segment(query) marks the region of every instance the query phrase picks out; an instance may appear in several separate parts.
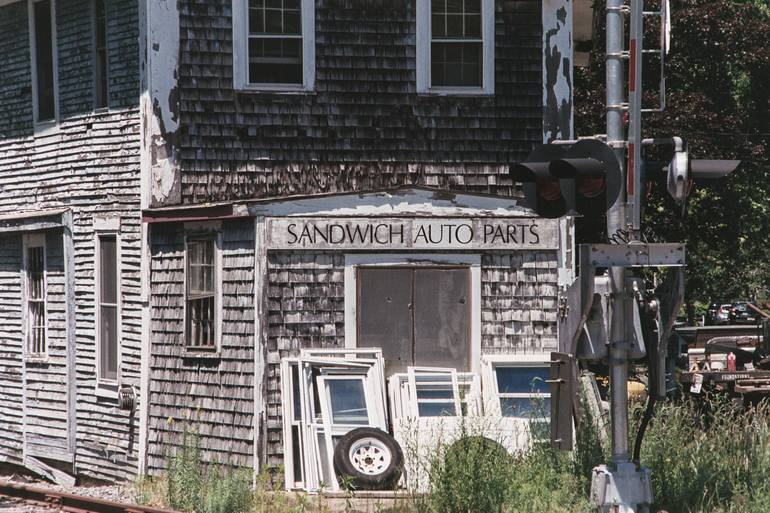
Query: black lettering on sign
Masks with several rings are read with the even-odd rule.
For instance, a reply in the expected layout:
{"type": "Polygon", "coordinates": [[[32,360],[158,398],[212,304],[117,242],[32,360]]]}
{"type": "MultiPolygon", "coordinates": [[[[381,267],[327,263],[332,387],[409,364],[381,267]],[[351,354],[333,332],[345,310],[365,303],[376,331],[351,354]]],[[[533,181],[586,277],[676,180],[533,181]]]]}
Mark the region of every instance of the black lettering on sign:
{"type": "Polygon", "coordinates": [[[294,244],[296,243],[298,239],[297,235],[294,230],[295,226],[296,228],[296,223],[292,223],[288,225],[287,230],[292,239],[289,240],[289,244],[294,244]]]}
{"type": "Polygon", "coordinates": [[[459,243],[464,244],[469,244],[473,240],[474,234],[473,228],[469,225],[458,225],[455,234],[455,238],[459,243]],[[467,229],[467,238],[463,239],[461,235],[461,229],[467,229]]]}
{"type": "Polygon", "coordinates": [[[534,224],[530,225],[529,230],[530,234],[534,236],[535,240],[534,241],[530,241],[530,245],[531,244],[535,245],[540,243],[540,237],[537,229],[539,225],[534,224]]]}
{"type": "Polygon", "coordinates": [[[493,234],[494,230],[494,226],[486,224],[483,229],[484,243],[489,243],[489,237],[493,234]]]}
{"type": "Polygon", "coordinates": [[[425,226],[421,225],[419,228],[417,233],[413,241],[413,243],[417,243],[419,239],[422,239],[424,243],[428,243],[428,238],[426,233],[425,232],[425,226]]]}
{"type": "Polygon", "coordinates": [[[394,236],[397,232],[399,237],[398,240],[398,244],[404,244],[404,225],[400,223],[397,225],[390,225],[390,240],[393,244],[394,236]],[[395,229],[398,228],[398,231],[395,229]]]}

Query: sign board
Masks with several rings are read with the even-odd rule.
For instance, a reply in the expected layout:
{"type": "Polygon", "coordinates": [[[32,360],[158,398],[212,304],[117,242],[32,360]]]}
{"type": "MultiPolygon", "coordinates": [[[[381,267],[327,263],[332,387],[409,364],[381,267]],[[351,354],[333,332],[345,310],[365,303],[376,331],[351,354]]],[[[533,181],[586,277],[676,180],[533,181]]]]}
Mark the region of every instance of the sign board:
{"type": "Polygon", "coordinates": [[[485,250],[524,250],[559,249],[559,232],[557,220],[521,217],[517,218],[321,218],[293,217],[289,218],[273,218],[268,220],[268,248],[282,250],[485,250]]]}

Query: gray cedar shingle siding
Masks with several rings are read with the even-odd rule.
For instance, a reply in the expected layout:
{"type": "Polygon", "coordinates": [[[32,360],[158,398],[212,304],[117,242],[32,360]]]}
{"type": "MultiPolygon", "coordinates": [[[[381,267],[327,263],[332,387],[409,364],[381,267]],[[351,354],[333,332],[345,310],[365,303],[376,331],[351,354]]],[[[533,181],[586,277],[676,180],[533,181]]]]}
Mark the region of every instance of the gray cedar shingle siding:
{"type": "MultiPolygon", "coordinates": [[[[274,465],[282,464],[282,400],[280,389],[280,359],[287,356],[296,356],[301,348],[344,347],[344,274],[345,258],[342,252],[269,252],[268,257],[268,328],[266,377],[267,391],[267,464],[274,465]]],[[[481,280],[482,312],[482,353],[530,353],[557,349],[556,324],[557,258],[556,251],[522,251],[510,254],[494,252],[482,254],[481,280]],[[518,334],[506,334],[505,329],[514,321],[521,323],[518,334]]]]}
{"type": "MultiPolygon", "coordinates": [[[[140,275],[139,150],[138,0],[113,0],[107,2],[111,28],[109,32],[111,112],[92,113],[93,99],[91,2],[87,0],[57,0],[57,39],[59,66],[60,121],[57,133],[33,136],[30,63],[27,3],[21,1],[0,7],[0,137],[0,213],[6,214],[65,206],[71,209],[73,220],[75,321],[76,429],[76,460],[79,474],[107,480],[131,480],[136,473],[138,460],[138,415],[119,410],[114,400],[98,399],[95,394],[94,216],[121,218],[122,383],[139,386],[141,323],[140,275]]],[[[0,381],[4,392],[0,410],[16,407],[17,417],[9,416],[9,435],[0,426],[0,459],[8,457],[17,462],[21,460],[21,411],[19,375],[21,371],[20,294],[21,236],[3,234],[0,252],[0,300],[2,304],[0,338],[0,381]],[[15,437],[12,443],[1,439],[6,436],[15,437]],[[4,379],[9,381],[7,396],[4,379]]],[[[58,267],[49,284],[52,351],[63,354],[65,341],[65,308],[61,229],[48,233],[50,264],[58,267]]],[[[60,434],[65,403],[59,390],[33,386],[29,389],[39,400],[53,401],[46,409],[48,428],[60,434]]],[[[58,363],[46,367],[31,365],[28,376],[53,377],[66,381],[66,376],[58,363]]]]}
{"type": "Polygon", "coordinates": [[[192,1],[180,0],[179,116],[183,203],[273,195],[374,189],[412,183],[504,194],[513,193],[504,165],[521,159],[542,139],[541,0],[497,0],[495,22],[495,95],[491,97],[440,97],[415,94],[415,0],[316,0],[316,91],[306,94],[276,94],[233,91],[231,0],[192,1]],[[420,163],[438,164],[421,168],[420,163]]]}
{"type": "Polygon", "coordinates": [[[253,454],[254,356],[254,229],[253,219],[223,223],[222,264],[222,336],[219,356],[215,358],[184,358],[184,233],[182,225],[154,226],[152,238],[151,285],[154,292],[151,305],[152,322],[150,371],[148,468],[152,473],[164,468],[167,451],[181,444],[184,429],[198,434],[205,460],[251,467],[253,454]]]}

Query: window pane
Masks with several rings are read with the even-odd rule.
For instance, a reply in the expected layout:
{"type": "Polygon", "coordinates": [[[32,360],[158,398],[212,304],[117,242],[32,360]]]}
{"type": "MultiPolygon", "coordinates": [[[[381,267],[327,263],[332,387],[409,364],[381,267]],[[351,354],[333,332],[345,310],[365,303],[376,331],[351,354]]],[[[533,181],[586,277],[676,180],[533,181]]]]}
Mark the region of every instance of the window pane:
{"type": "Polygon", "coordinates": [[[301,84],[303,80],[303,71],[301,38],[283,38],[263,39],[252,37],[249,41],[249,83],[272,83],[301,84]]]}
{"type": "Polygon", "coordinates": [[[548,385],[546,381],[549,377],[550,371],[548,367],[496,367],[496,373],[499,393],[548,393],[549,389],[548,385]]]}
{"type": "Polygon", "coordinates": [[[510,417],[539,418],[546,418],[550,416],[550,400],[548,397],[538,398],[505,398],[500,398],[501,411],[503,416],[510,417]]]}
{"type": "Polygon", "coordinates": [[[54,119],[55,115],[53,68],[53,47],[51,19],[51,5],[50,0],[42,0],[34,3],[34,22],[36,53],[37,91],[38,107],[38,121],[54,119]]]}
{"type": "Polygon", "coordinates": [[[118,359],[117,344],[118,333],[117,326],[117,307],[102,305],[100,308],[100,322],[101,326],[100,330],[100,377],[104,379],[117,380],[117,363],[118,359]]]}
{"type": "Polygon", "coordinates": [[[385,365],[386,375],[405,371],[407,367],[413,363],[412,340],[411,287],[412,271],[408,269],[389,269],[359,268],[358,273],[358,347],[377,347],[382,348],[385,365]]]}
{"type": "Polygon", "coordinates": [[[290,364],[293,395],[293,420],[299,420],[302,418],[301,405],[301,396],[298,364],[290,364]]]}
{"type": "Polygon", "coordinates": [[[302,473],[302,469],[303,451],[301,442],[299,426],[293,425],[291,427],[293,466],[294,482],[299,482],[303,480],[302,473]]]}
{"type": "Polygon", "coordinates": [[[415,365],[422,365],[454,368],[460,371],[469,371],[470,355],[469,324],[470,311],[468,295],[469,289],[469,271],[465,269],[415,269],[414,274],[414,311],[415,365]]]}
{"type": "Polygon", "coordinates": [[[446,402],[432,403],[418,402],[418,412],[419,416],[424,417],[452,416],[456,416],[455,402],[446,402]]]}
{"type": "Polygon", "coordinates": [[[249,33],[259,33],[265,31],[264,16],[264,10],[260,8],[261,9],[249,9],[249,33]]]}
{"type": "Polygon", "coordinates": [[[107,84],[107,54],[106,31],[106,11],[105,0],[95,0],[94,22],[95,28],[95,58],[94,62],[95,68],[95,87],[96,93],[95,104],[96,108],[102,108],[107,107],[108,103],[107,84]]]}
{"type": "Polygon", "coordinates": [[[104,303],[117,303],[117,263],[116,240],[116,236],[101,236],[99,241],[100,251],[100,301],[104,303]]]}
{"type": "Polygon", "coordinates": [[[481,14],[466,14],[464,18],[464,36],[470,38],[481,38],[481,14]]]}
{"type": "Polygon", "coordinates": [[[332,422],[334,424],[346,424],[365,425],[369,424],[363,385],[363,381],[359,379],[335,379],[326,381],[328,391],[330,399],[332,422]]]}
{"type": "Polygon", "coordinates": [[[431,46],[432,73],[431,77],[432,85],[437,86],[475,86],[479,88],[482,84],[481,67],[482,57],[482,42],[459,43],[439,42],[434,41],[431,46]]]}

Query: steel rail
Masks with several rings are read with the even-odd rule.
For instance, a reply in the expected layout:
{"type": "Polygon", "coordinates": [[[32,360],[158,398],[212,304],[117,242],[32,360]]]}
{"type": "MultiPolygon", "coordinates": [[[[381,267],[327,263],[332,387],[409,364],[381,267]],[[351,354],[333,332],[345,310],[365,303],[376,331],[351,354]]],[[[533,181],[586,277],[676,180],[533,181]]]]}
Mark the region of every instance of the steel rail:
{"type": "Polygon", "coordinates": [[[52,490],[40,487],[21,485],[0,480],[0,497],[7,497],[20,500],[27,504],[48,508],[57,511],[69,513],[180,513],[175,511],[133,504],[128,504],[52,490]]]}

